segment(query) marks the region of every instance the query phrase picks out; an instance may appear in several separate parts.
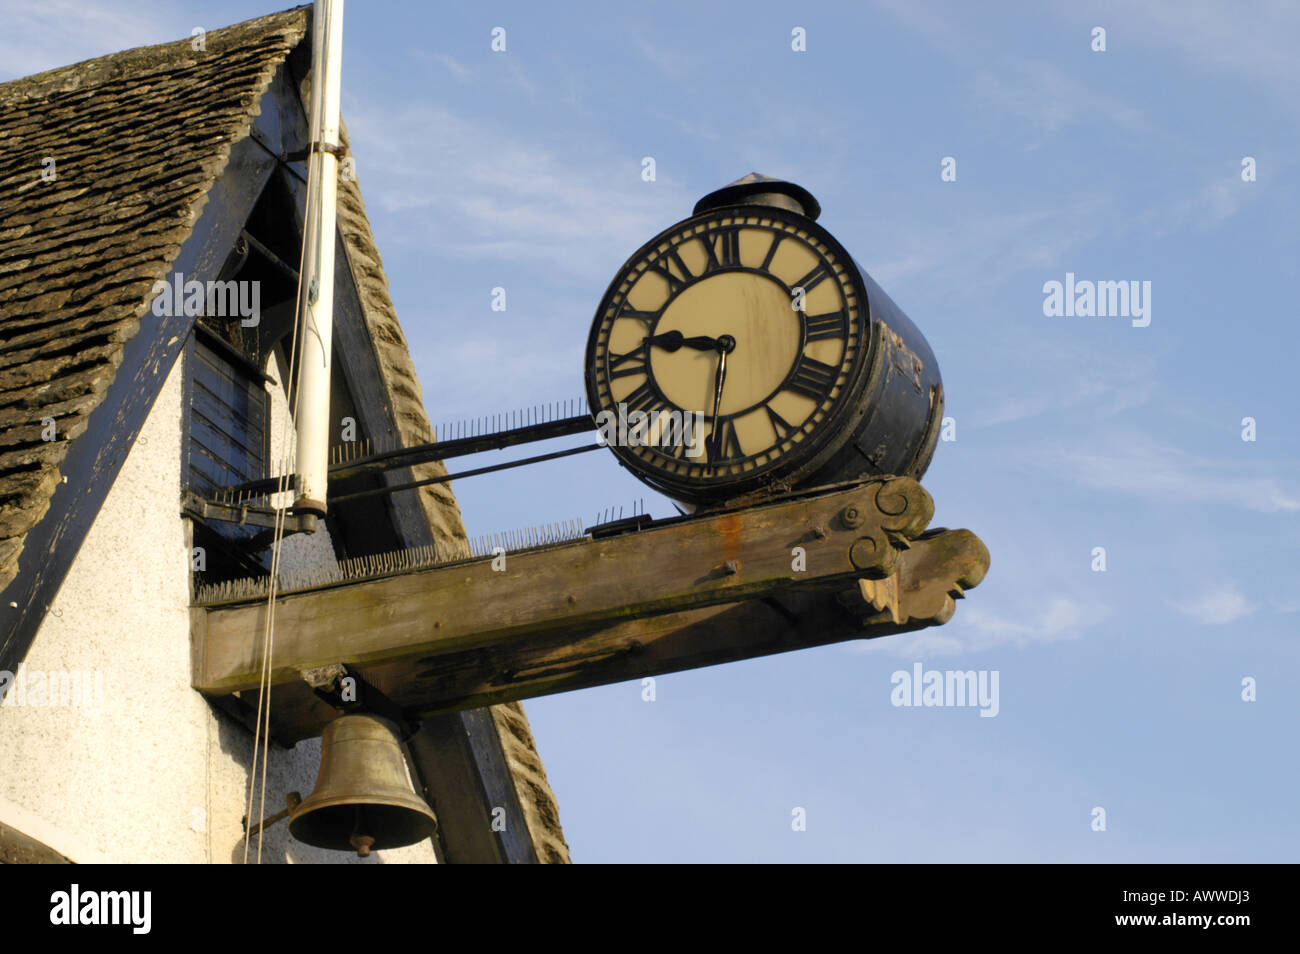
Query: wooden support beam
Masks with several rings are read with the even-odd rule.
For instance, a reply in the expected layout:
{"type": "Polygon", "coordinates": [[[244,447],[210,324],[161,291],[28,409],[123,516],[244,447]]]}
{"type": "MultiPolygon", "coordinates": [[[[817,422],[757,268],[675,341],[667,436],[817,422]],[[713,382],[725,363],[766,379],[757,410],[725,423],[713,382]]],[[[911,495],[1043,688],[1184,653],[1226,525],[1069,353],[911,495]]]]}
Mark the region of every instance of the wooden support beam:
{"type": "MultiPolygon", "coordinates": [[[[303,669],[345,662],[396,703],[414,713],[449,711],[844,640],[906,631],[947,621],[955,599],[981,580],[988,565],[987,549],[968,531],[923,532],[934,510],[928,494],[911,478],[885,478],[793,497],[744,510],[661,522],[643,531],[507,555],[495,570],[491,558],[287,594],[278,599],[272,684],[296,683],[303,669]]],[[[195,688],[215,696],[257,688],[265,600],[193,608],[195,688]]],[[[280,728],[291,739],[319,728],[321,708],[302,707],[301,716],[280,728]]]]}
{"type": "Polygon", "coordinates": [[[368,670],[367,679],[405,709],[424,712],[498,703],[796,650],[848,640],[899,634],[938,624],[952,617],[956,600],[981,580],[988,567],[987,549],[969,530],[942,531],[911,544],[900,556],[895,572],[880,582],[903,597],[882,611],[861,597],[861,580],[849,579],[844,589],[792,588],[761,598],[628,620],[591,630],[418,660],[416,665],[397,663],[368,670]]]}

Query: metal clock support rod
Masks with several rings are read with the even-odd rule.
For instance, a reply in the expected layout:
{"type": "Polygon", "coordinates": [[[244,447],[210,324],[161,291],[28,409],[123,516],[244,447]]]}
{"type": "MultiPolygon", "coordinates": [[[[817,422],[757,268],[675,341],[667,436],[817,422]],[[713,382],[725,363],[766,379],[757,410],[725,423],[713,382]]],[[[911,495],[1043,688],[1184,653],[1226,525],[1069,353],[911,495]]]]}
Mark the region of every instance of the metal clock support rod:
{"type": "MultiPolygon", "coordinates": [[[[438,441],[372,454],[332,464],[328,470],[330,480],[341,480],[448,459],[589,432],[595,428],[589,413],[546,422],[511,428],[454,440],[438,441]]],[[[280,478],[273,477],[247,482],[228,489],[233,493],[260,494],[276,492],[280,478]]],[[[526,459],[509,465],[516,466],[535,461],[526,459]]],[[[505,469],[505,464],[491,469],[505,469]]]]}
{"type": "Polygon", "coordinates": [[[330,478],[345,479],[434,461],[442,460],[588,432],[595,428],[590,415],[584,414],[548,422],[512,428],[467,438],[434,442],[375,454],[336,464],[330,468],[330,478]]]}
{"type": "Polygon", "coordinates": [[[341,503],[413,489],[428,485],[446,482],[566,457],[601,449],[601,444],[590,444],[554,452],[450,474],[442,475],[415,481],[330,497],[330,503],[341,503]]]}

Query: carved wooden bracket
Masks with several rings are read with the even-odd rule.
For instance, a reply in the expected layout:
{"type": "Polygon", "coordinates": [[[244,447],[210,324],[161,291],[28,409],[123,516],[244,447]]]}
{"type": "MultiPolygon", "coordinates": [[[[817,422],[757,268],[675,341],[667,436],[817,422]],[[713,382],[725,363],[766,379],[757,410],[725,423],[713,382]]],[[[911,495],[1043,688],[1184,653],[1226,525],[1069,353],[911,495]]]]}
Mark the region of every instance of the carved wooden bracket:
{"type": "Polygon", "coordinates": [[[927,625],[940,625],[950,620],[955,611],[955,600],[964,598],[966,590],[978,586],[987,571],[990,559],[987,547],[969,530],[934,530],[911,542],[899,555],[892,573],[884,578],[865,577],[859,580],[857,588],[841,594],[843,604],[861,616],[863,625],[923,623],[927,625]]]}

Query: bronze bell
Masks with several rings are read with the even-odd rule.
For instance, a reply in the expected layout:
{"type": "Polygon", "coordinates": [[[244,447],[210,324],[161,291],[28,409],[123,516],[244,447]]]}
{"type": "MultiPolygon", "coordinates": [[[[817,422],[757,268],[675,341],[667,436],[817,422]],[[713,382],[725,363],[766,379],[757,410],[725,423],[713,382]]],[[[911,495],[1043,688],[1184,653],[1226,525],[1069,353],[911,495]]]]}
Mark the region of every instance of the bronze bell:
{"type": "Polygon", "coordinates": [[[436,827],[436,819],[426,802],[412,788],[396,727],[391,721],[371,714],[342,715],[327,725],[322,734],[321,765],[313,792],[290,814],[290,833],[295,839],[317,847],[335,850],[355,849],[360,856],[368,856],[372,851],[409,845],[430,837],[436,827]]]}

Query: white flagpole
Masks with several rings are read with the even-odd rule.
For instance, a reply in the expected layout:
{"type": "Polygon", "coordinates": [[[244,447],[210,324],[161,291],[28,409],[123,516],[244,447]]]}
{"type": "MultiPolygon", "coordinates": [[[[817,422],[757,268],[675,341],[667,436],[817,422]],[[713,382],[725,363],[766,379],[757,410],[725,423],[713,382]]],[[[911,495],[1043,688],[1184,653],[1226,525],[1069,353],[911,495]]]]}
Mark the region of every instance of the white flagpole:
{"type": "Polygon", "coordinates": [[[315,0],[313,12],[313,53],[310,115],[309,119],[311,139],[302,270],[300,274],[299,303],[298,382],[296,404],[296,469],[298,480],[295,508],[324,515],[326,511],[330,412],[330,393],[336,209],[340,118],[340,90],[343,0],[315,0]]]}

